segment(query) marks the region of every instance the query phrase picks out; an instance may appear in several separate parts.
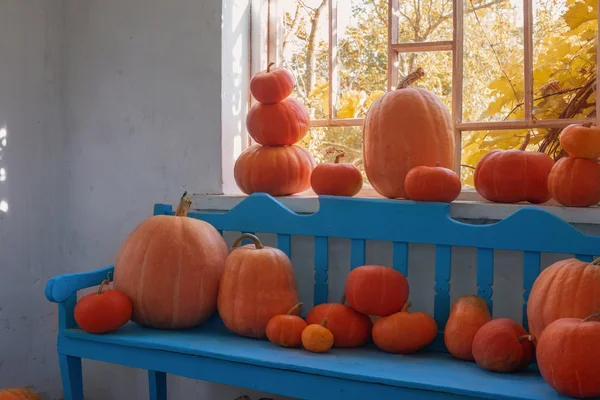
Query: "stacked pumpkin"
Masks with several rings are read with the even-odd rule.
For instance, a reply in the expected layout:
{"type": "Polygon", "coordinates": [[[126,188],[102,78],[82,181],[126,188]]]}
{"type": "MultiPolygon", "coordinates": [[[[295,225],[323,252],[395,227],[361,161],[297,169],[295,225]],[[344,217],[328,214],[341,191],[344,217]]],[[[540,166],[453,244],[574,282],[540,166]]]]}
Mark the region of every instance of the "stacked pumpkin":
{"type": "Polygon", "coordinates": [[[310,117],[307,109],[296,99],[289,97],[294,89],[294,79],[290,72],[282,68],[275,67],[271,62],[266,70],[255,75],[250,82],[250,91],[258,103],[251,107],[247,115],[246,122],[248,133],[258,144],[253,145],[244,151],[237,159],[234,168],[234,176],[237,186],[246,194],[262,192],[275,196],[290,195],[309,189],[311,172],[315,166],[315,160],[308,150],[296,145],[308,131],[310,124],[310,117]]]}

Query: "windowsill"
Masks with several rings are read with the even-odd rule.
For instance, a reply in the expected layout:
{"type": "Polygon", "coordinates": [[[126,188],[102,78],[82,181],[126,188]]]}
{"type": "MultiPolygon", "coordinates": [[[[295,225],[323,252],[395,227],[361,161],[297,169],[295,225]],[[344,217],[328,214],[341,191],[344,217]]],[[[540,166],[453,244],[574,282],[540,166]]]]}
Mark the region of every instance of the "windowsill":
{"type": "MultiPolygon", "coordinates": [[[[457,219],[468,219],[501,220],[507,217],[523,207],[532,206],[541,208],[570,223],[600,225],[600,207],[596,206],[587,208],[563,207],[552,201],[541,205],[534,205],[527,203],[509,204],[488,202],[482,199],[473,191],[463,191],[460,197],[450,205],[450,217],[457,219]]],[[[247,195],[240,193],[238,194],[216,195],[196,194],[192,196],[193,203],[192,208],[196,210],[211,211],[228,211],[245,199],[247,195]]],[[[319,200],[315,193],[310,190],[297,195],[277,197],[277,200],[296,213],[313,213],[319,210],[319,200]]],[[[371,189],[366,188],[355,197],[365,198],[382,198],[371,189]]],[[[400,202],[405,200],[396,200],[400,202]]]]}

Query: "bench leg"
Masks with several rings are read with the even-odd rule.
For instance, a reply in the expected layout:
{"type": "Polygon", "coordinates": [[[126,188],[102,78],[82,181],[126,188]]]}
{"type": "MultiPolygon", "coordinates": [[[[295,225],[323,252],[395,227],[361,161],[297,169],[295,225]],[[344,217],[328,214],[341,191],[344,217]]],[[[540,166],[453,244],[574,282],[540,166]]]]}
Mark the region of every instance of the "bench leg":
{"type": "Polygon", "coordinates": [[[149,395],[150,400],[167,400],[166,379],[166,373],[162,372],[148,370],[149,384],[149,395]]]}
{"type": "Polygon", "coordinates": [[[59,354],[59,358],[64,396],[64,400],[83,400],[83,390],[82,371],[81,358],[59,354]]]}

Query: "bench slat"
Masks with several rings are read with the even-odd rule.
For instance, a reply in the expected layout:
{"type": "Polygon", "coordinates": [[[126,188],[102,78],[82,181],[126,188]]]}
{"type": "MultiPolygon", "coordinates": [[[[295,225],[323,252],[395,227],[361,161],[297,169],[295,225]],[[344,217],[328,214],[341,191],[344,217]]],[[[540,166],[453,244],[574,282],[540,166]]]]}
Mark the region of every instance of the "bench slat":
{"type": "Polygon", "coordinates": [[[524,252],[524,274],[523,279],[524,297],[523,312],[522,317],[524,329],[528,329],[527,308],[527,303],[533,284],[538,276],[540,272],[541,256],[539,252],[524,252]]]}
{"type": "Polygon", "coordinates": [[[352,270],[357,267],[365,265],[366,255],[366,241],[363,239],[351,239],[351,252],[350,269],[352,270]]]}
{"type": "Polygon", "coordinates": [[[393,268],[398,271],[402,273],[406,277],[408,277],[408,243],[404,242],[393,242],[393,268]]]}
{"type": "Polygon", "coordinates": [[[291,258],[291,235],[287,234],[278,234],[277,237],[277,247],[289,257],[287,258],[291,258]]]}
{"type": "Polygon", "coordinates": [[[435,289],[436,293],[434,303],[434,318],[436,321],[439,330],[443,330],[449,315],[450,299],[450,285],[449,281],[451,276],[451,263],[452,247],[445,245],[437,245],[436,248],[435,271],[435,278],[436,282],[435,289]]]}
{"type": "Polygon", "coordinates": [[[493,292],[494,268],[494,250],[487,248],[477,248],[477,275],[478,295],[487,301],[490,312],[493,316],[493,302],[492,298],[493,292]]]}
{"type": "Polygon", "coordinates": [[[315,273],[314,296],[314,305],[326,303],[328,299],[328,237],[320,237],[318,236],[314,238],[314,265],[315,273]]]}

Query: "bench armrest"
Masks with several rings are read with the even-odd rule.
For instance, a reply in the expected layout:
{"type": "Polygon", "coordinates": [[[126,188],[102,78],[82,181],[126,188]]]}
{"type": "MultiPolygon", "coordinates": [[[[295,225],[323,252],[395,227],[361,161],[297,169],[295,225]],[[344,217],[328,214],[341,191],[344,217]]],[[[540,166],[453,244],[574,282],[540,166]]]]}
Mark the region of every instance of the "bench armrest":
{"type": "Polygon", "coordinates": [[[45,290],[45,295],[48,300],[55,303],[61,303],[67,300],[80,290],[99,285],[103,280],[107,279],[108,274],[110,274],[109,280],[112,280],[112,274],[114,270],[114,265],[112,265],[107,267],[87,272],[67,274],[58,276],[53,278],[48,281],[45,290]]]}

